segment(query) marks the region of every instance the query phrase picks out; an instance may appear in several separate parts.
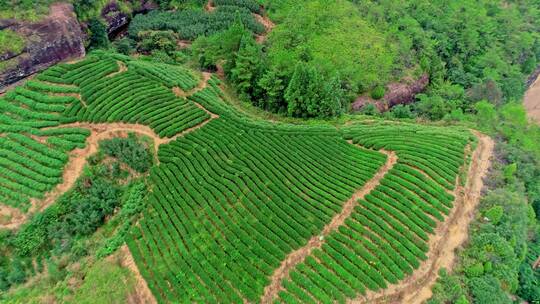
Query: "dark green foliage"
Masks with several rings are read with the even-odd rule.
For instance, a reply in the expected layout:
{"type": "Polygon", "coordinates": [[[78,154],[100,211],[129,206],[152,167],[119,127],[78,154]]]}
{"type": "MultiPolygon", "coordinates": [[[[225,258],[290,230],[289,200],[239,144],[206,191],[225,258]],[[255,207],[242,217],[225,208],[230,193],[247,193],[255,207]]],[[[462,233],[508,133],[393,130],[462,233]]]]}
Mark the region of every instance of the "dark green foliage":
{"type": "Polygon", "coordinates": [[[264,27],[254,19],[249,10],[236,7],[218,7],[215,11],[210,13],[199,10],[183,10],[174,12],[164,11],[153,11],[145,15],[136,15],[131,23],[129,27],[129,35],[134,38],[138,37],[140,32],[151,30],[171,30],[178,34],[181,39],[193,40],[200,36],[207,36],[227,29],[238,19],[246,28],[255,33],[263,33],[264,27]]]}
{"type": "MultiPolygon", "coordinates": [[[[227,74],[230,74],[231,69],[234,67],[236,54],[240,47],[241,42],[243,39],[248,40],[249,31],[245,29],[244,25],[237,20],[237,22],[233,23],[228,29],[213,35],[207,37],[203,36],[195,40],[192,46],[192,50],[193,56],[202,68],[206,69],[215,70],[217,62],[221,60],[225,60],[227,65],[223,67],[227,69],[227,74]]],[[[245,42],[249,42],[246,46],[252,44],[248,41],[245,42]]]]}
{"type": "Polygon", "coordinates": [[[132,39],[131,39],[127,37],[126,38],[122,38],[114,42],[114,46],[116,50],[120,53],[125,55],[129,55],[133,53],[135,50],[136,42],[132,39]]]}
{"type": "Polygon", "coordinates": [[[286,89],[284,97],[288,107],[288,115],[296,117],[330,117],[335,116],[341,113],[344,96],[339,77],[335,77],[327,81],[323,77],[318,70],[314,67],[300,62],[297,66],[290,82],[286,89]]]}
{"type": "Polygon", "coordinates": [[[157,0],[155,1],[159,6],[160,8],[164,10],[169,9],[182,9],[194,7],[200,7],[207,3],[207,1],[205,0],[157,0]]]}
{"type": "Polygon", "coordinates": [[[488,275],[484,277],[471,279],[468,283],[471,294],[472,295],[473,303],[479,303],[502,304],[509,304],[513,303],[511,299],[504,292],[501,288],[499,281],[493,277],[488,275]]]}
{"type": "Polygon", "coordinates": [[[146,53],[149,53],[155,50],[163,51],[167,53],[173,52],[176,48],[176,37],[173,31],[142,31],[138,33],[139,46],[139,50],[146,53]]]}
{"type": "Polygon", "coordinates": [[[233,66],[229,73],[229,78],[235,86],[236,90],[247,100],[250,96],[254,95],[253,91],[256,85],[256,80],[260,71],[261,59],[261,51],[260,46],[256,43],[251,34],[247,33],[243,35],[238,49],[233,60],[233,66]]]}
{"type": "MultiPolygon", "coordinates": [[[[131,187],[124,188],[120,180],[126,178],[125,174],[117,172],[119,167],[116,161],[103,162],[105,151],[101,151],[88,159],[89,165],[74,187],[63,195],[51,206],[33,216],[14,233],[1,235],[1,241],[4,246],[0,252],[0,287],[2,291],[12,286],[23,282],[34,272],[33,260],[37,258],[38,264],[43,262],[42,258],[47,257],[48,278],[54,281],[61,280],[66,274],[65,265],[57,263],[57,257],[66,255],[75,261],[90,253],[84,242],[86,238],[94,233],[98,228],[102,226],[107,218],[114,214],[121,205],[125,205],[127,210],[122,210],[120,220],[122,224],[121,233],[105,252],[112,252],[122,244],[125,235],[143,206],[140,202],[147,191],[144,183],[140,182],[131,187]],[[131,189],[125,199],[122,198],[127,189],[131,189]]],[[[119,142],[112,140],[103,143],[109,153],[114,157],[115,153],[121,153],[128,162],[138,161],[140,167],[146,161],[149,153],[134,137],[130,137],[119,142]]],[[[145,164],[146,171],[151,164],[145,164]]]]}
{"type": "MultiPolygon", "coordinates": [[[[67,217],[66,221],[71,229],[70,233],[74,235],[88,235],[94,232],[98,227],[102,225],[106,215],[112,214],[113,210],[119,205],[119,189],[111,186],[110,182],[100,179],[95,179],[88,182],[91,183],[91,187],[87,188],[81,187],[81,196],[72,198],[71,204],[74,208],[67,217]]],[[[83,180],[83,183],[87,182],[83,180]]]]}
{"type": "Polygon", "coordinates": [[[326,80],[323,80],[323,86],[321,94],[319,101],[319,110],[317,116],[322,117],[328,118],[338,116],[342,113],[343,107],[346,101],[345,91],[344,91],[341,78],[336,75],[336,76],[326,80]]]}
{"type": "Polygon", "coordinates": [[[385,88],[381,86],[377,86],[371,91],[370,95],[373,99],[378,100],[384,97],[385,93],[385,88]]]}
{"type": "Polygon", "coordinates": [[[411,109],[411,105],[397,105],[393,107],[392,108],[390,112],[389,112],[391,117],[393,118],[404,119],[410,119],[415,117],[416,115],[411,109]]]}
{"type": "Polygon", "coordinates": [[[530,303],[535,304],[540,303],[540,271],[531,267],[530,263],[523,263],[520,265],[519,280],[519,287],[517,291],[517,295],[530,303]]]}
{"type": "Polygon", "coordinates": [[[88,21],[89,38],[90,36],[89,43],[89,48],[94,49],[105,48],[109,46],[109,42],[107,34],[107,27],[101,19],[97,18],[93,18],[88,21]]]}
{"type": "Polygon", "coordinates": [[[260,89],[259,99],[254,99],[253,102],[264,109],[273,112],[286,112],[287,108],[287,103],[284,96],[287,87],[288,77],[278,70],[270,69],[265,72],[258,80],[257,84],[260,89]]]}
{"type": "Polygon", "coordinates": [[[435,284],[432,288],[434,295],[431,299],[427,301],[427,304],[451,303],[455,303],[465,295],[465,291],[461,281],[457,277],[449,275],[446,269],[442,268],[439,272],[440,279],[435,284]]]}
{"type": "Polygon", "coordinates": [[[120,211],[112,220],[114,224],[119,223],[120,226],[114,236],[110,238],[104,246],[97,251],[96,255],[99,257],[107,256],[114,252],[125,243],[127,237],[132,225],[135,223],[146,206],[145,201],[148,191],[146,184],[142,181],[134,182],[124,197],[120,211]]]}
{"type": "Polygon", "coordinates": [[[213,0],[213,4],[218,7],[221,6],[233,6],[245,8],[249,10],[254,13],[261,13],[261,6],[257,1],[253,0],[213,0]]]}
{"type": "Polygon", "coordinates": [[[119,188],[107,180],[110,168],[98,165],[90,175],[82,178],[78,182],[76,189],[61,197],[55,205],[38,214],[33,218],[18,231],[13,240],[14,247],[19,254],[24,256],[33,255],[48,248],[54,248],[63,252],[69,250],[73,237],[88,235],[95,231],[103,222],[105,216],[111,214],[119,202],[119,188]]]}
{"type": "Polygon", "coordinates": [[[77,1],[73,1],[74,5],[75,12],[79,18],[84,17],[82,16],[87,16],[89,11],[92,11],[100,1],[96,0],[75,0],[77,1]]]}
{"type": "Polygon", "coordinates": [[[118,159],[137,171],[141,173],[147,172],[152,165],[152,155],[148,148],[145,144],[140,142],[138,138],[131,132],[127,138],[116,138],[100,141],[100,146],[103,152],[107,155],[118,159]]]}

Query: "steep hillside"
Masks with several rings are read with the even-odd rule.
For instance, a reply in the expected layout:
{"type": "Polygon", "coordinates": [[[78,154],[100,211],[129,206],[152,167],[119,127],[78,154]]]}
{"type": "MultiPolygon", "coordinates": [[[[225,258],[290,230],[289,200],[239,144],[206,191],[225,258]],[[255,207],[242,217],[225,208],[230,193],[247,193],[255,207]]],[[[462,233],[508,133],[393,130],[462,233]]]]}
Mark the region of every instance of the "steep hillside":
{"type": "MultiPolygon", "coordinates": [[[[345,127],[288,125],[249,119],[227,104],[216,77],[200,77],[185,68],[136,60],[122,55],[97,52],[76,63],[53,66],[23,86],[7,93],[1,101],[6,121],[0,126],[5,143],[2,154],[2,205],[26,211],[30,200],[33,215],[14,233],[12,242],[4,250],[3,269],[7,274],[19,267],[5,259],[10,257],[40,259],[55,252],[51,246],[60,240],[48,223],[36,222],[41,213],[50,215],[58,208],[54,202],[67,188],[65,182],[48,195],[44,193],[62,182],[61,176],[73,180],[80,172],[85,158],[96,151],[96,142],[123,132],[133,132],[148,136],[153,142],[158,158],[146,181],[149,190],[141,201],[141,217],[126,229],[121,242],[126,241],[142,276],[158,302],[199,301],[249,302],[344,301],[373,296],[436,264],[439,257],[433,250],[443,250],[451,223],[467,221],[460,204],[474,205],[478,198],[464,198],[458,176],[468,165],[464,162],[476,138],[464,129],[393,123],[362,123],[345,127]],[[40,239],[26,238],[38,231],[45,234],[40,239]],[[73,162],[79,162],[79,169],[74,169],[73,162]]],[[[469,176],[475,181],[483,175],[483,169],[469,176]]],[[[473,157],[475,161],[486,161],[488,153],[473,157]]],[[[25,272],[37,271],[30,263],[25,272]]]]}

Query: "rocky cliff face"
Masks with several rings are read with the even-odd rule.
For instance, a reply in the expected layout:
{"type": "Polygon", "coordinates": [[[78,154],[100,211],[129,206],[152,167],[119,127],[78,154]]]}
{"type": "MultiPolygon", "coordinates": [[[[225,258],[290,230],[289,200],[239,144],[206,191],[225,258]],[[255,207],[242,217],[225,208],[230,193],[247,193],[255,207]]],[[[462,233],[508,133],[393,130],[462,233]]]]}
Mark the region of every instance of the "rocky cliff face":
{"type": "Polygon", "coordinates": [[[414,102],[416,94],[423,92],[429,83],[429,75],[424,73],[420,78],[415,80],[411,79],[405,79],[402,81],[388,84],[386,88],[386,92],[384,96],[381,100],[375,100],[368,96],[360,96],[353,102],[352,107],[353,111],[358,111],[368,104],[374,104],[379,111],[383,112],[388,110],[394,106],[401,104],[405,105],[414,102]]]}
{"type": "Polygon", "coordinates": [[[64,60],[72,59],[81,57],[85,55],[84,41],[85,37],[74,13],[72,5],[67,3],[58,3],[51,6],[49,16],[35,23],[31,23],[14,20],[0,20],[0,29],[4,29],[8,28],[17,33],[25,39],[26,45],[23,51],[18,54],[9,53],[5,54],[0,54],[0,93],[8,85],[37,72],[57,63],[64,60]]]}
{"type": "MultiPolygon", "coordinates": [[[[130,14],[122,11],[120,6],[118,2],[113,0],[108,2],[101,10],[101,17],[106,21],[107,25],[107,32],[109,37],[113,37],[127,27],[130,21],[130,14]]],[[[158,5],[154,1],[148,0],[139,0],[137,1],[131,1],[132,3],[136,2],[137,5],[132,5],[136,7],[131,13],[132,14],[145,13],[151,10],[158,8],[158,5]]]]}

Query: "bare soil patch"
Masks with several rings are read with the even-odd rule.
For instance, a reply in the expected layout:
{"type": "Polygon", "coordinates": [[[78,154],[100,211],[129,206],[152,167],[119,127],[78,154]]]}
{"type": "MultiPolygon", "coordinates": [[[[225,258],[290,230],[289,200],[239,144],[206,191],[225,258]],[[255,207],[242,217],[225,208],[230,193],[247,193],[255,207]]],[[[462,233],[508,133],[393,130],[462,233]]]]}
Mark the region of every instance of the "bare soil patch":
{"type": "Polygon", "coordinates": [[[125,63],[121,61],[117,60],[116,62],[119,68],[118,71],[112,73],[107,75],[106,77],[112,77],[116,75],[127,71],[128,69],[125,63]]]}
{"type": "Polygon", "coordinates": [[[178,40],[177,42],[177,46],[182,49],[185,48],[190,47],[192,44],[192,42],[188,40],[178,40]]]}
{"type": "Polygon", "coordinates": [[[526,110],[527,114],[531,119],[537,123],[540,123],[540,76],[536,76],[538,77],[533,81],[528,89],[525,94],[524,99],[524,106],[526,110]]]}
{"type": "Polygon", "coordinates": [[[434,236],[430,237],[428,259],[422,263],[419,269],[415,270],[413,274],[401,282],[390,286],[381,292],[369,292],[365,295],[349,302],[353,303],[406,303],[410,304],[421,303],[429,299],[432,295],[431,289],[438,278],[438,272],[441,268],[452,269],[455,261],[456,250],[468,240],[468,227],[474,217],[476,208],[480,200],[483,184],[483,180],[490,167],[493,153],[494,143],[491,138],[476,131],[472,131],[480,141],[472,157],[472,161],[468,170],[466,187],[458,186],[454,192],[456,198],[453,209],[447,219],[438,225],[434,236]]]}
{"type": "Polygon", "coordinates": [[[270,279],[270,284],[265,288],[263,296],[260,301],[263,303],[270,303],[274,298],[283,288],[281,283],[283,279],[288,278],[291,270],[298,264],[304,261],[305,259],[314,249],[321,248],[327,235],[339,228],[352,213],[356,205],[358,200],[363,198],[373,190],[388,171],[394,166],[397,161],[397,155],[393,152],[381,150],[379,151],[387,155],[387,161],[378,171],[373,178],[368,181],[363,187],[353,194],[353,195],[343,206],[341,212],[335,215],[330,222],[323,229],[320,234],[312,237],[306,245],[290,253],[282,262],[279,268],[275,270],[270,279]]]}
{"type": "Polygon", "coordinates": [[[263,11],[263,15],[261,15],[253,13],[254,18],[265,27],[265,33],[261,35],[257,35],[256,40],[259,43],[263,43],[267,40],[267,36],[275,26],[275,22],[274,24],[263,11]]]}
{"type": "Polygon", "coordinates": [[[157,304],[157,302],[146,282],[140,273],[136,265],[129,249],[125,244],[116,253],[120,260],[121,265],[131,271],[135,279],[135,289],[133,294],[131,294],[127,300],[127,303],[132,304],[157,304]]]}
{"type": "MultiPolygon", "coordinates": [[[[19,209],[4,205],[0,205],[0,229],[15,229],[25,222],[30,214],[37,212],[42,211],[52,204],[59,197],[73,186],[80,175],[86,163],[86,158],[91,155],[97,152],[100,140],[109,139],[115,137],[125,137],[130,132],[144,135],[151,138],[154,142],[154,151],[156,155],[160,145],[169,143],[186,134],[202,127],[213,119],[220,117],[209,111],[199,104],[194,102],[196,106],[202,109],[210,115],[209,119],[193,127],[187,129],[170,138],[161,138],[148,126],[137,124],[113,123],[97,123],[99,124],[77,122],[60,126],[63,127],[77,127],[89,129],[91,133],[87,140],[86,145],[84,149],[74,149],[69,155],[69,159],[64,171],[61,184],[57,185],[53,190],[45,194],[44,198],[40,199],[32,199],[30,210],[24,215],[19,209]]],[[[196,87],[188,92],[189,96],[205,88],[212,75],[211,73],[203,73],[203,79],[196,87]]]]}
{"type": "Polygon", "coordinates": [[[212,0],[210,0],[206,3],[205,8],[205,10],[209,12],[213,12],[216,9],[214,5],[212,0]]]}

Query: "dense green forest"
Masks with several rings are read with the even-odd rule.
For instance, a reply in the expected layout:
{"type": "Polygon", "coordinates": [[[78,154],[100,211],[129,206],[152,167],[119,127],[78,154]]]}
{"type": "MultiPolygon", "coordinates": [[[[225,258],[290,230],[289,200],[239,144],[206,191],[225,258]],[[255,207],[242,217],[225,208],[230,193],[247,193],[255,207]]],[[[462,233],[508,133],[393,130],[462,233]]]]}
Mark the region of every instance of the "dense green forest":
{"type": "MultiPolygon", "coordinates": [[[[407,117],[421,116],[431,119],[464,120],[467,114],[475,114],[475,102],[486,100],[498,106],[507,102],[519,100],[524,92],[524,79],[534,70],[540,51],[538,39],[538,4],[534,1],[509,2],[504,7],[497,1],[453,1],[450,5],[443,1],[357,1],[323,0],[297,1],[277,0],[264,2],[266,12],[276,24],[263,45],[256,44],[249,33],[241,33],[241,29],[227,31],[208,36],[204,34],[194,42],[193,53],[203,68],[211,68],[219,63],[223,64],[227,76],[237,87],[239,94],[256,105],[268,110],[298,117],[329,117],[348,111],[350,102],[358,95],[366,93],[382,97],[387,83],[407,78],[417,79],[424,73],[428,73],[431,85],[424,94],[417,96],[418,104],[398,108],[388,116],[407,117]],[[311,96],[298,100],[293,96],[294,83],[289,87],[293,78],[302,78],[311,84],[311,96]],[[335,87],[338,98],[328,100],[318,81],[327,82],[332,80],[340,85],[335,87]],[[241,80],[233,77],[232,69],[245,76],[241,80]],[[338,111],[327,111],[329,102],[338,111]]],[[[140,18],[150,22],[159,22],[157,16],[148,15],[140,18]]],[[[239,1],[245,8],[250,1],[239,1]]],[[[137,22],[132,31],[139,31],[137,22]]],[[[173,29],[169,26],[160,29],[173,29]]]]}

